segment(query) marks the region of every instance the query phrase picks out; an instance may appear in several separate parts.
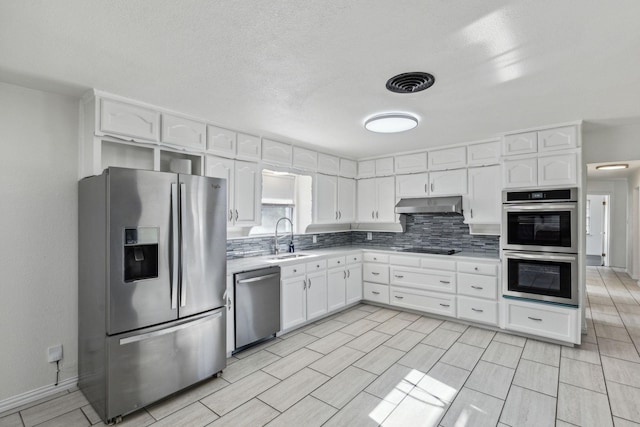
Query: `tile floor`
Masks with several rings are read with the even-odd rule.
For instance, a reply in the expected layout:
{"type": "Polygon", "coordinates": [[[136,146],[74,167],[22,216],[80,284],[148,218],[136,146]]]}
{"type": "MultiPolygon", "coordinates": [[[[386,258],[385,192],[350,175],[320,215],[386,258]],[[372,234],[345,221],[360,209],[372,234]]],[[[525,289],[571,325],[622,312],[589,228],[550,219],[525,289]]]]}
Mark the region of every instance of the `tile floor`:
{"type": "MultiPolygon", "coordinates": [[[[640,426],[640,287],[626,275],[607,268],[589,267],[587,273],[588,306],[587,311],[588,333],[579,347],[571,348],[418,315],[363,304],[300,329],[231,358],[222,378],[213,379],[124,418],[122,426],[368,426],[572,426],[640,426]]],[[[85,426],[101,423],[78,389],[0,415],[0,426],[85,426]]]]}

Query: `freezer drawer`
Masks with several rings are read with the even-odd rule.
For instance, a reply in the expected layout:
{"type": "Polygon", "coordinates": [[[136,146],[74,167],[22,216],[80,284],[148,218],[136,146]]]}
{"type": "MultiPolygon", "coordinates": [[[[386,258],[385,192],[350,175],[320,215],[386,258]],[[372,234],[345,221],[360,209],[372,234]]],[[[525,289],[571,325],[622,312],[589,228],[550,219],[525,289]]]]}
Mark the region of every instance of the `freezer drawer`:
{"type": "Polygon", "coordinates": [[[174,322],[161,326],[107,338],[108,358],[106,420],[134,411],[215,374],[226,367],[226,317],[224,307],[184,321],[174,322]]]}

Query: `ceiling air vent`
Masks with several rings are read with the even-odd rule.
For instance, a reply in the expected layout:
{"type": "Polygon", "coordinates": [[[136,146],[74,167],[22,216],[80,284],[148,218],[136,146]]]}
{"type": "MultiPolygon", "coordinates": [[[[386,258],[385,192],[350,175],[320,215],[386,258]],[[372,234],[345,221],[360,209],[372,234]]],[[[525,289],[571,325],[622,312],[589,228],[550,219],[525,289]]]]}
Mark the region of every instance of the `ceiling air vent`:
{"type": "Polygon", "coordinates": [[[426,89],[430,87],[434,84],[435,80],[434,76],[425,72],[410,72],[397,75],[388,80],[385,87],[390,91],[397,93],[415,93],[426,89]]]}

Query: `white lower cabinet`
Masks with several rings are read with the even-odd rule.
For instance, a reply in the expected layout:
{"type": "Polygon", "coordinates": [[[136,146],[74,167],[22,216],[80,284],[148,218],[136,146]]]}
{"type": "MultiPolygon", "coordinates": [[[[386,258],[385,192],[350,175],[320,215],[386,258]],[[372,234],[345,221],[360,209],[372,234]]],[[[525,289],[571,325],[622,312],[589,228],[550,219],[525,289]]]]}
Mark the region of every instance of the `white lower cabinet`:
{"type": "Polygon", "coordinates": [[[303,323],[307,320],[307,309],[306,276],[304,275],[286,279],[282,279],[281,284],[281,329],[286,330],[303,323]]]}
{"type": "Polygon", "coordinates": [[[346,305],[351,304],[362,300],[363,296],[362,273],[362,264],[356,264],[354,265],[349,265],[346,269],[347,276],[346,283],[346,305]]]}
{"type": "Polygon", "coordinates": [[[336,310],[346,305],[346,289],[347,273],[345,267],[334,268],[327,271],[327,281],[328,282],[327,289],[328,311],[336,310]]]}
{"type": "Polygon", "coordinates": [[[307,274],[307,287],[306,291],[307,315],[307,320],[311,320],[328,312],[327,301],[327,279],[326,270],[307,274]]]}
{"type": "Polygon", "coordinates": [[[390,288],[390,304],[398,306],[452,317],[456,317],[456,295],[434,292],[424,291],[416,289],[403,288],[392,286],[390,288]]]}
{"type": "Polygon", "coordinates": [[[486,300],[459,295],[457,298],[458,310],[458,318],[494,325],[498,325],[498,304],[496,301],[486,300]]]}
{"type": "Polygon", "coordinates": [[[580,311],[576,308],[572,308],[542,303],[533,303],[525,301],[507,299],[503,299],[503,304],[506,329],[549,338],[565,342],[580,343],[580,335],[578,326],[580,311]]]}
{"type": "Polygon", "coordinates": [[[286,330],[327,313],[327,285],[326,260],[322,260],[303,264],[291,265],[281,268],[281,329],[286,330]]]}
{"type": "Polygon", "coordinates": [[[455,272],[422,269],[409,267],[393,266],[390,267],[390,284],[399,286],[415,288],[423,290],[430,290],[451,293],[456,293],[456,277],[455,272]]]}
{"type": "Polygon", "coordinates": [[[363,299],[369,301],[387,304],[389,304],[389,286],[383,284],[364,282],[363,285],[363,299]]]}
{"type": "Polygon", "coordinates": [[[235,349],[235,314],[234,305],[235,301],[234,296],[234,275],[228,275],[227,278],[225,300],[227,317],[226,322],[226,351],[229,356],[235,349]]]}

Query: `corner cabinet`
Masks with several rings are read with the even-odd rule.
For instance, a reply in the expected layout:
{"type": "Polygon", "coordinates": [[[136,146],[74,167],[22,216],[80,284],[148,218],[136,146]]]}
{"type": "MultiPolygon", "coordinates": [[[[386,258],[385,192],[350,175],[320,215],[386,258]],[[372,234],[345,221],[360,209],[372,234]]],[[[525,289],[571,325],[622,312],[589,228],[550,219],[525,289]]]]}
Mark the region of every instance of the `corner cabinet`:
{"type": "Polygon", "coordinates": [[[368,223],[373,222],[395,222],[396,218],[395,211],[395,177],[384,177],[380,178],[371,178],[358,180],[357,189],[357,207],[358,211],[357,218],[358,222],[368,223]]]}

